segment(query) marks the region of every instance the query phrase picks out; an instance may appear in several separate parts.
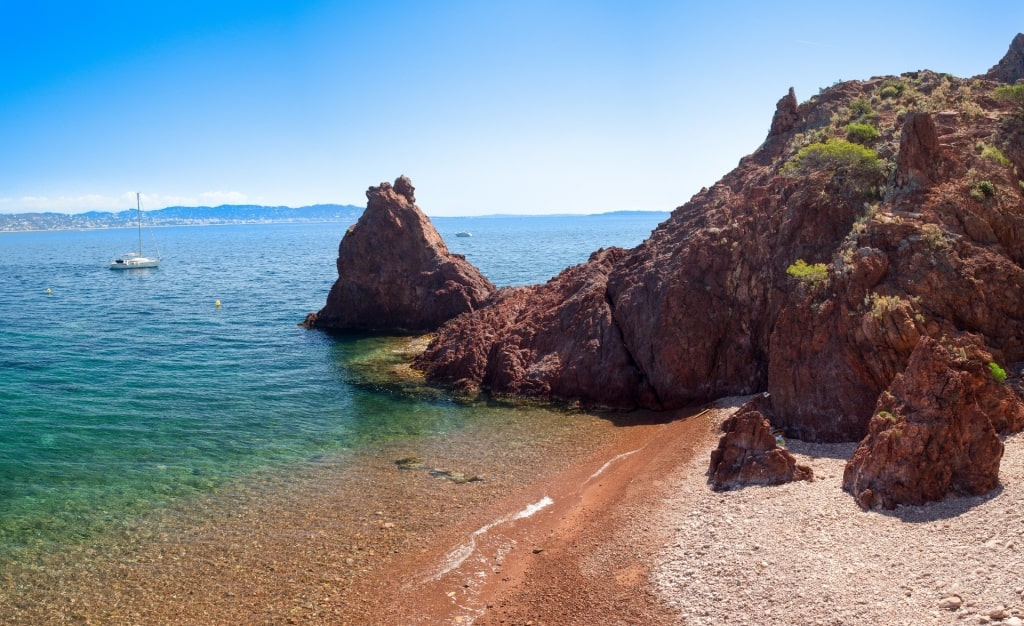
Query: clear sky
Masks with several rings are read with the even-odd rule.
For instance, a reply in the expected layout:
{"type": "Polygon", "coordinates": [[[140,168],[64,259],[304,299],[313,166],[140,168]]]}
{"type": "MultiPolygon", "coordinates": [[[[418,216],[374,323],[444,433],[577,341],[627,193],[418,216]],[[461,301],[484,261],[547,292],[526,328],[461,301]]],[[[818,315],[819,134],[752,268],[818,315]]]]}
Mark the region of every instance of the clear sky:
{"type": "Polygon", "coordinates": [[[671,210],[726,173],[764,140],[777,101],[793,85],[801,102],[840,79],[861,79],[925,68],[967,77],[984,73],[1004,55],[1012,38],[1024,28],[1024,0],[963,1],[763,2],[458,0],[404,1],[224,0],[15,2],[5,0],[0,25],[0,212],[118,210],[134,206],[134,193],[141,190],[147,210],[172,205],[259,204],[297,206],[316,203],[365,204],[365,188],[405,173],[417,187],[417,202],[430,216],[505,213],[591,213],[615,210],[671,210]]]}

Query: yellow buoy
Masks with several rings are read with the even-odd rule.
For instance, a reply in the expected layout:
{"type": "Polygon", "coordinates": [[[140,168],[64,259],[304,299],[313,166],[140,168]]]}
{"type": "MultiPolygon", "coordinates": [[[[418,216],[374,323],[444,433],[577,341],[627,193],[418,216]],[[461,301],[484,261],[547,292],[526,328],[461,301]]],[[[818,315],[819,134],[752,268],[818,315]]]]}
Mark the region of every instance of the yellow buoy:
{"type": "Polygon", "coordinates": [[[221,306],[221,302],[220,300],[216,300],[215,303],[215,307],[220,308],[221,306]]]}
{"type": "Polygon", "coordinates": [[[52,293],[50,288],[47,288],[46,290],[46,294],[49,295],[52,293]]]}

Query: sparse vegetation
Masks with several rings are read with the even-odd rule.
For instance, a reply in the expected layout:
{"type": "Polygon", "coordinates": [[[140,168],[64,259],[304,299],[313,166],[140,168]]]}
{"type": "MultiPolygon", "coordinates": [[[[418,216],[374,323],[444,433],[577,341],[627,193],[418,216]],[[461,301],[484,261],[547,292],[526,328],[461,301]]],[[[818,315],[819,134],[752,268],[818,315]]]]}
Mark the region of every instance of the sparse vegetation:
{"type": "Polygon", "coordinates": [[[982,158],[994,161],[1004,166],[1008,166],[1011,165],[1011,161],[1006,157],[998,147],[979,141],[977,147],[982,158]]]}
{"type": "Polygon", "coordinates": [[[788,275],[806,284],[815,285],[823,283],[827,278],[827,268],[824,263],[810,264],[806,263],[803,259],[797,259],[796,262],[789,266],[786,271],[788,275]]]}
{"type": "Polygon", "coordinates": [[[969,193],[972,197],[980,201],[982,201],[989,197],[992,197],[995,193],[995,187],[993,183],[987,180],[983,180],[976,183],[971,189],[969,193]]]}
{"type": "Polygon", "coordinates": [[[904,93],[906,86],[903,81],[895,80],[888,80],[883,83],[879,91],[879,94],[882,99],[895,99],[900,97],[904,93]]]}
{"type": "Polygon", "coordinates": [[[872,119],[877,118],[877,114],[874,111],[869,101],[863,98],[858,98],[851,101],[849,107],[854,120],[865,119],[872,119]]]}
{"type": "Polygon", "coordinates": [[[879,138],[879,131],[873,125],[861,123],[851,123],[846,126],[846,135],[848,141],[866,146],[879,138]]]}
{"type": "Polygon", "coordinates": [[[935,250],[943,249],[949,247],[949,243],[942,229],[936,224],[925,224],[921,226],[921,234],[923,239],[930,249],[935,250]]]}
{"type": "Polygon", "coordinates": [[[1010,102],[1017,106],[1020,111],[1024,114],[1024,84],[1018,84],[1016,85],[1006,85],[998,87],[994,90],[993,94],[997,99],[1010,102]]]}
{"type": "Polygon", "coordinates": [[[884,317],[886,313],[897,310],[902,305],[903,301],[899,296],[891,295],[892,296],[882,295],[872,292],[865,299],[865,303],[871,307],[871,313],[876,319],[880,319],[884,317]]]}
{"type": "Polygon", "coordinates": [[[897,421],[895,416],[891,412],[887,411],[880,411],[877,416],[888,421],[891,423],[895,423],[897,421]]]}
{"type": "Polygon", "coordinates": [[[995,381],[999,383],[1004,383],[1007,377],[1006,371],[993,361],[988,363],[989,368],[992,376],[995,381]]]}

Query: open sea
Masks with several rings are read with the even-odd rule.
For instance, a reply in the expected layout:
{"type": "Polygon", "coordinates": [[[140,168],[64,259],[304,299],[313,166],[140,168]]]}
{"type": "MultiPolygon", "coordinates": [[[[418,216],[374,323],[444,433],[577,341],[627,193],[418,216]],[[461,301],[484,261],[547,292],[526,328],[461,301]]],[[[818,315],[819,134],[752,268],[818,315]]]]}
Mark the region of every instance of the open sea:
{"type": "MultiPolygon", "coordinates": [[[[337,246],[349,223],[163,227],[144,233],[144,253],[153,253],[154,239],[164,260],[158,269],[111,271],[108,260],[136,246],[135,230],[68,231],[0,233],[0,567],[21,565],[128,525],[132,519],[198,498],[258,474],[282,481],[310,461],[400,439],[435,438],[467,427],[499,429],[518,408],[491,402],[460,403],[438,391],[391,384],[380,373],[403,358],[395,339],[333,336],[297,326],[308,312],[320,309],[334,280],[337,246]]],[[[433,218],[452,252],[463,254],[499,286],[541,283],[603,246],[635,247],[668,213],[600,216],[433,218]],[[470,231],[473,237],[455,237],[458,231],[470,231]]],[[[533,412],[553,420],[554,408],[533,412]]]]}

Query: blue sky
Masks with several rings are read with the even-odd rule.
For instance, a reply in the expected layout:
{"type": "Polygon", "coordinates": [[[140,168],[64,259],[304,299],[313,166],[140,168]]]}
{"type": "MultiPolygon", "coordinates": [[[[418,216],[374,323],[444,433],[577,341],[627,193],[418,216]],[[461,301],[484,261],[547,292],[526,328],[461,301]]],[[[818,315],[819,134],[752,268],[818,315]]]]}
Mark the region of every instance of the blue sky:
{"type": "Polygon", "coordinates": [[[260,204],[298,206],[317,203],[365,204],[365,188],[405,173],[417,187],[417,203],[430,215],[509,213],[590,213],[617,210],[671,210],[720,178],[764,140],[777,101],[793,85],[801,102],[840,79],[861,79],[925,68],[967,77],[983,73],[1002,57],[1015,34],[1024,30],[1024,2],[760,2],[468,1],[402,2],[179,0],[172,1],[5,2],[0,28],[0,212],[118,210],[134,206],[134,191],[142,191],[145,209],[174,205],[260,204]]]}

